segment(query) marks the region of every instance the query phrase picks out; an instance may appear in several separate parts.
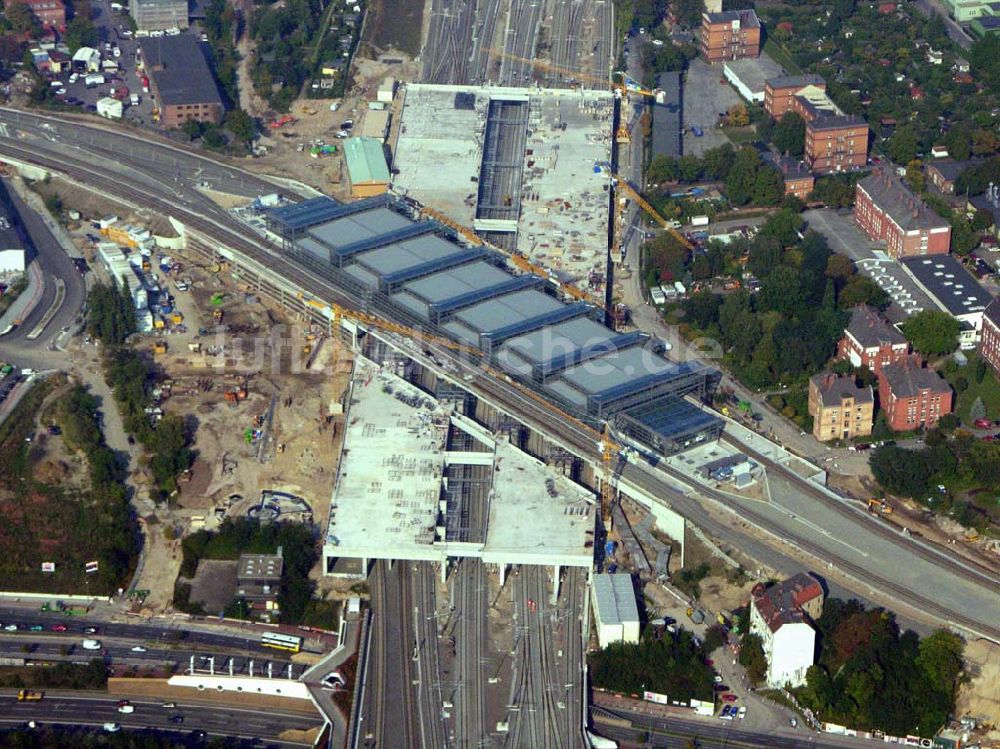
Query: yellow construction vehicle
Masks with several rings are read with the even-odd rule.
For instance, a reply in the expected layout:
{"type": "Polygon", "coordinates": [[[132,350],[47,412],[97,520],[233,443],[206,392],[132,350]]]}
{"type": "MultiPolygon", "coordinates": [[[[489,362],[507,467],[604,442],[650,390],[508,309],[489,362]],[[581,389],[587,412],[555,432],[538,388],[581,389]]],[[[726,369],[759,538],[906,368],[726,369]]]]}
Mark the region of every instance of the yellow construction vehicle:
{"type": "Polygon", "coordinates": [[[167,351],[167,342],[162,340],[158,340],[153,343],[152,353],[155,355],[165,354],[167,351]]]}
{"type": "Polygon", "coordinates": [[[884,515],[888,515],[892,514],[893,510],[890,504],[885,499],[871,498],[868,501],[868,511],[872,513],[880,513],[884,515]]]}
{"type": "Polygon", "coordinates": [[[517,268],[528,273],[534,273],[553,282],[559,289],[570,297],[577,300],[592,301],[592,297],[584,291],[571,284],[555,281],[548,269],[533,263],[520,253],[500,248],[482,239],[471,229],[460,224],[434,209],[422,205],[421,212],[425,215],[454,230],[474,246],[485,246],[502,254],[517,268]]]}
{"type": "Polygon", "coordinates": [[[694,249],[694,245],[682,234],[678,231],[670,221],[659,214],[647,200],[626,180],[617,174],[613,174],[614,185],[623,195],[632,200],[646,213],[690,252],[694,249]]]}

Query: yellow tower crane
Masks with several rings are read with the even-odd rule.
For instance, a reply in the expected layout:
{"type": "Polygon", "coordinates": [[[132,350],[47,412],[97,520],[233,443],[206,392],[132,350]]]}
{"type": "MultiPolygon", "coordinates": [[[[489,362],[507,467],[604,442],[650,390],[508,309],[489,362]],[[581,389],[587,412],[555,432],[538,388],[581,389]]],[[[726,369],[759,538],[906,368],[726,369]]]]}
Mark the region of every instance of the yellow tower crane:
{"type": "Polygon", "coordinates": [[[615,228],[612,249],[612,258],[619,263],[621,259],[621,238],[624,230],[625,206],[625,198],[631,199],[648,215],[688,251],[693,251],[694,245],[682,234],[677,230],[669,220],[660,215],[652,205],[624,178],[616,174],[612,174],[613,184],[620,193],[615,202],[615,228]]]}

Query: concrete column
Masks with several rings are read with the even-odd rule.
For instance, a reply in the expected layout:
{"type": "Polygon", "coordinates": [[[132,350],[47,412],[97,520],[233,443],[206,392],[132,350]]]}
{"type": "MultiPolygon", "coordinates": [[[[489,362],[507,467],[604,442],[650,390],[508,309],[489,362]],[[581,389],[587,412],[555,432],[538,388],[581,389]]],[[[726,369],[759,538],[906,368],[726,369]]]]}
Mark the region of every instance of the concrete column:
{"type": "Polygon", "coordinates": [[[498,565],[499,567],[499,583],[501,588],[504,586],[506,577],[507,569],[507,564],[502,563],[498,565]]]}
{"type": "Polygon", "coordinates": [[[556,605],[559,591],[561,565],[553,565],[553,574],[554,576],[552,593],[550,602],[553,606],[556,605]]]}
{"type": "Polygon", "coordinates": [[[447,582],[448,561],[447,558],[440,562],[440,578],[441,584],[446,584],[447,582]]]}

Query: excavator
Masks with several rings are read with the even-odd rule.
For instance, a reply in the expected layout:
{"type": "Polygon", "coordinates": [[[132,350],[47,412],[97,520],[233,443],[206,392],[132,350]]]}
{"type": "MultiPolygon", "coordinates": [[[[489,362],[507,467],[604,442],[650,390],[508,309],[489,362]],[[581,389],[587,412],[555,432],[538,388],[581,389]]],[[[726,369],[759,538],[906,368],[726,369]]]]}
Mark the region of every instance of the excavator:
{"type": "Polygon", "coordinates": [[[892,514],[893,510],[892,506],[885,499],[871,498],[867,502],[868,507],[868,511],[874,514],[879,513],[884,515],[888,515],[892,514]]]}

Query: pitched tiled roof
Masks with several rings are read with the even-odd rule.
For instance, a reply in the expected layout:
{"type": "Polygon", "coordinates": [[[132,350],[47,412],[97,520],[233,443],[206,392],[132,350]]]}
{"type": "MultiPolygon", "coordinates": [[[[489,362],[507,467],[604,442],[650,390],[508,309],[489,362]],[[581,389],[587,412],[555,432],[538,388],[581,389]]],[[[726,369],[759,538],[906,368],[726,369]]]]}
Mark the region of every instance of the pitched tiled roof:
{"type": "Polygon", "coordinates": [[[883,319],[874,308],[867,305],[859,305],[852,310],[851,319],[846,330],[863,348],[875,348],[887,345],[904,344],[907,340],[898,330],[883,319]]]}
{"type": "Polygon", "coordinates": [[[950,385],[933,370],[922,367],[920,361],[917,357],[911,356],[897,362],[889,364],[883,367],[881,377],[885,378],[886,382],[891,393],[899,398],[909,398],[918,397],[921,391],[926,390],[937,393],[942,393],[950,391],[950,385]]]}
{"type": "Polygon", "coordinates": [[[781,582],[766,588],[760,583],[752,590],[752,602],[771,631],[776,632],[783,624],[806,620],[802,607],[810,601],[823,595],[823,590],[818,580],[808,573],[799,573],[781,582]]]}
{"type": "Polygon", "coordinates": [[[859,181],[858,185],[868,194],[878,207],[888,215],[904,230],[928,229],[948,226],[948,222],[936,214],[895,175],[885,170],[875,170],[871,175],[859,181]]]}
{"type": "Polygon", "coordinates": [[[869,403],[873,401],[873,395],[870,387],[863,387],[856,384],[854,377],[847,375],[836,375],[829,372],[825,372],[812,376],[811,381],[816,385],[817,391],[824,406],[839,406],[844,398],[854,398],[855,402],[859,404],[869,403]]]}

